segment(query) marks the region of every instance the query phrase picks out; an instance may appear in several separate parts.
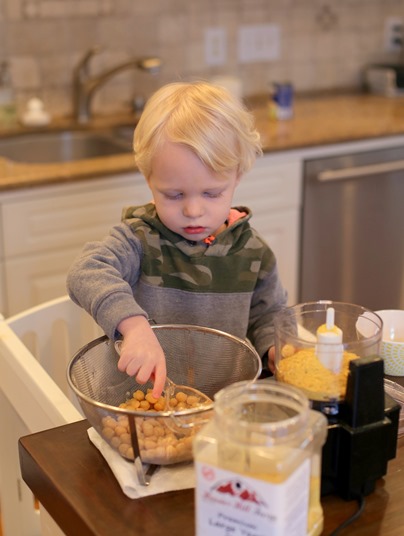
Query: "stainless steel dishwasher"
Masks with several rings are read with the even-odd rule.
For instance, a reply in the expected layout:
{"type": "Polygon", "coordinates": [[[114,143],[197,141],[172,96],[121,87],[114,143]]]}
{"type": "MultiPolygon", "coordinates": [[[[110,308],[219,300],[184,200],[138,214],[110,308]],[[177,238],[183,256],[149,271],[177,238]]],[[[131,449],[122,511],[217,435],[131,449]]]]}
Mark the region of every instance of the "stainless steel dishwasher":
{"type": "Polygon", "coordinates": [[[404,146],[305,161],[304,174],[299,302],[328,299],[359,304],[374,310],[387,309],[404,309],[404,146]]]}

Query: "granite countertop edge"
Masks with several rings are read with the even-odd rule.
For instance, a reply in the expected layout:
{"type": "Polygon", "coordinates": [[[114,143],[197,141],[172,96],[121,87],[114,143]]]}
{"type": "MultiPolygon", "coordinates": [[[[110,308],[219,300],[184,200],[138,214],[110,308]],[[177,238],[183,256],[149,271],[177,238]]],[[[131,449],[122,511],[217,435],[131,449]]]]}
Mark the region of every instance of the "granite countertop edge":
{"type": "MultiPolygon", "coordinates": [[[[299,97],[295,99],[294,115],[290,120],[280,121],[273,118],[269,99],[263,98],[253,100],[248,104],[255,116],[257,127],[261,135],[264,153],[280,153],[293,150],[302,150],[338,144],[404,135],[404,97],[392,98],[367,94],[351,94],[299,97]]],[[[73,182],[116,174],[130,173],[138,171],[132,153],[81,160],[67,163],[35,164],[16,163],[0,157],[0,191],[29,188],[41,185],[73,182]]],[[[115,115],[100,118],[85,128],[95,130],[113,126],[136,124],[136,117],[115,115]]],[[[47,131],[79,128],[66,117],[52,123],[47,131]]],[[[19,126],[11,130],[0,129],[0,138],[27,132],[26,128],[19,126]]]]}

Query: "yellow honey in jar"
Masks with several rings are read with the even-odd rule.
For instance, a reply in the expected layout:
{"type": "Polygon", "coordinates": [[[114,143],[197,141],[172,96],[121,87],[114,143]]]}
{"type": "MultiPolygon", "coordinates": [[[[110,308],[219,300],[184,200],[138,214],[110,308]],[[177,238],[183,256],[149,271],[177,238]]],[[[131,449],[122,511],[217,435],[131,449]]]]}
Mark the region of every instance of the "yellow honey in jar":
{"type": "Polygon", "coordinates": [[[321,451],[327,434],[327,421],[321,413],[311,410],[306,396],[296,388],[273,381],[266,380],[257,382],[241,382],[228,386],[215,396],[214,418],[196,434],[194,441],[194,456],[196,472],[196,536],[221,536],[233,534],[317,536],[321,534],[323,526],[323,514],[320,501],[321,451]]]}

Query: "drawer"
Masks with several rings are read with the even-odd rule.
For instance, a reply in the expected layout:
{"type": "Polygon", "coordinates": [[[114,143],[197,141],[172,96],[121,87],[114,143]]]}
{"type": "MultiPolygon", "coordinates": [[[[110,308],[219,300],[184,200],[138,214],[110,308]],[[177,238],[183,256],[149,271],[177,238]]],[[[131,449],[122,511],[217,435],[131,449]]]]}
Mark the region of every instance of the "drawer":
{"type": "MultiPolygon", "coordinates": [[[[2,206],[3,252],[7,259],[17,256],[66,248],[83,244],[88,241],[101,239],[113,225],[119,223],[123,206],[131,204],[141,204],[150,200],[151,194],[144,180],[138,173],[130,181],[119,182],[118,177],[115,184],[113,179],[101,188],[98,181],[94,181],[94,189],[81,191],[67,190],[61,190],[58,195],[49,195],[37,198],[23,200],[9,201],[2,206]]],[[[46,192],[52,191],[51,186],[46,192]]]]}
{"type": "Polygon", "coordinates": [[[276,210],[290,208],[295,208],[300,205],[301,193],[301,167],[300,162],[294,162],[278,164],[273,164],[264,157],[257,161],[256,165],[252,170],[242,177],[239,185],[236,190],[233,205],[244,205],[252,209],[254,213],[259,212],[276,210]]]}

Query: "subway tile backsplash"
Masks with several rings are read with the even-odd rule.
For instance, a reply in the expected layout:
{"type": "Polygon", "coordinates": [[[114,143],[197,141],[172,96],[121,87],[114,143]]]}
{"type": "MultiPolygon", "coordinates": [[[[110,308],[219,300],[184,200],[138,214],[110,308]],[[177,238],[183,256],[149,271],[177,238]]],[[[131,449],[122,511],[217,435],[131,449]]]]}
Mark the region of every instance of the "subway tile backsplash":
{"type": "Polygon", "coordinates": [[[221,73],[241,78],[244,96],[269,92],[272,82],[290,80],[299,92],[306,91],[361,88],[363,68],[373,62],[400,60],[400,51],[390,52],[385,49],[385,22],[390,17],[404,18],[404,0],[257,0],[0,0],[0,61],[9,60],[19,110],[32,95],[41,97],[53,115],[66,115],[72,112],[71,84],[73,67],[85,51],[96,44],[101,50],[91,64],[91,72],[95,74],[133,56],[159,55],[165,63],[158,76],[134,70],[123,73],[108,82],[95,96],[93,109],[99,113],[129,110],[135,96],[145,98],[159,86],[167,82],[178,80],[208,79],[221,73]],[[238,47],[238,32],[241,25],[275,24],[280,30],[279,58],[242,63],[238,47]],[[225,35],[225,59],[222,65],[208,65],[206,59],[205,30],[221,27],[225,35]]]}

